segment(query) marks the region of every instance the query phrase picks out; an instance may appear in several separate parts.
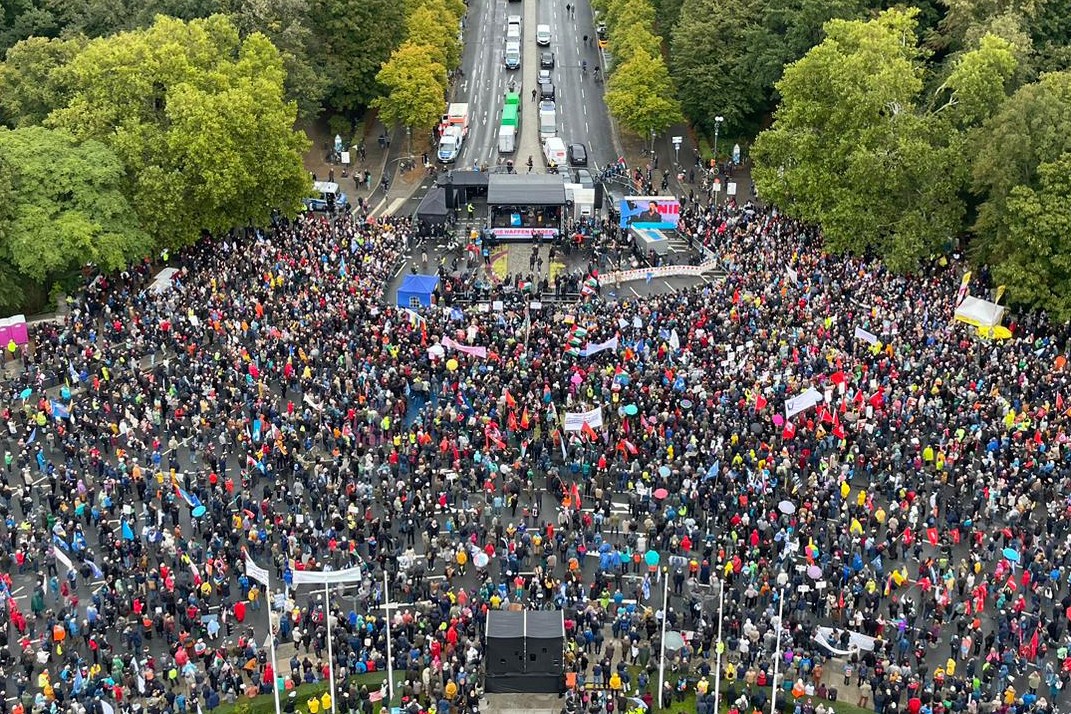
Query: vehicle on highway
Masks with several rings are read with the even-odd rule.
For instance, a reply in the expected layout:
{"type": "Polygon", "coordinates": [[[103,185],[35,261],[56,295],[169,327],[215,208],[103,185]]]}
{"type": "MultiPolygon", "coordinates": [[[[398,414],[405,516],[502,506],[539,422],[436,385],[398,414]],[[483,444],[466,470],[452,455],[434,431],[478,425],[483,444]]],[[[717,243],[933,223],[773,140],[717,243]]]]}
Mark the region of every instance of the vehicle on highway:
{"type": "Polygon", "coordinates": [[[546,69],[540,69],[538,77],[538,84],[543,85],[543,84],[552,83],[551,74],[550,70],[546,69]]]}
{"type": "Polygon", "coordinates": [[[557,135],[557,124],[556,111],[552,102],[550,108],[546,110],[541,108],[539,114],[539,132],[541,141],[557,135]]]}
{"type": "Polygon", "coordinates": [[[520,95],[516,93],[506,93],[499,135],[499,143],[498,148],[500,153],[511,153],[516,150],[519,134],[519,126],[521,117],[520,104],[520,95]]]}
{"type": "Polygon", "coordinates": [[[592,174],[584,168],[573,169],[573,177],[574,183],[580,184],[584,188],[594,188],[595,183],[592,174]]]}
{"type": "Polygon", "coordinates": [[[555,101],[555,88],[553,83],[548,82],[548,83],[540,85],[540,90],[539,95],[541,99],[555,101]]]}
{"type": "Polygon", "coordinates": [[[555,66],[555,56],[553,51],[543,51],[540,55],[540,67],[546,69],[553,69],[555,66]]]}
{"type": "Polygon", "coordinates": [[[556,103],[552,100],[541,100],[539,103],[539,112],[550,111],[556,111],[556,103]]]}
{"type": "Polygon", "coordinates": [[[436,157],[442,162],[447,163],[455,161],[460,153],[464,141],[467,136],[469,128],[469,105],[465,103],[450,103],[447,109],[447,113],[442,116],[439,128],[440,139],[436,157]]]}
{"type": "Polygon", "coordinates": [[[520,24],[507,24],[506,37],[506,42],[515,41],[521,41],[521,35],[520,24]]]}
{"type": "Polygon", "coordinates": [[[313,185],[313,196],[303,199],[303,203],[308,210],[324,212],[332,210],[332,207],[343,210],[348,206],[347,196],[341,192],[337,183],[331,182],[316,181],[313,185]]]}
{"type": "Polygon", "coordinates": [[[549,24],[538,24],[536,30],[536,41],[539,46],[549,46],[551,43],[551,29],[549,24]]]}
{"type": "Polygon", "coordinates": [[[518,70],[521,66],[521,45],[519,41],[506,42],[504,57],[504,66],[509,70],[518,70]]]}
{"type": "Polygon", "coordinates": [[[548,166],[555,166],[560,167],[565,165],[567,157],[567,152],[565,144],[563,140],[557,137],[552,137],[545,140],[543,144],[543,152],[548,166]]]}
{"type": "Polygon", "coordinates": [[[571,143],[568,148],[568,160],[570,166],[587,166],[588,160],[586,148],[584,144],[580,143],[571,143]]]}
{"type": "Polygon", "coordinates": [[[507,25],[512,24],[521,25],[522,21],[522,16],[515,14],[507,16],[507,25]]]}

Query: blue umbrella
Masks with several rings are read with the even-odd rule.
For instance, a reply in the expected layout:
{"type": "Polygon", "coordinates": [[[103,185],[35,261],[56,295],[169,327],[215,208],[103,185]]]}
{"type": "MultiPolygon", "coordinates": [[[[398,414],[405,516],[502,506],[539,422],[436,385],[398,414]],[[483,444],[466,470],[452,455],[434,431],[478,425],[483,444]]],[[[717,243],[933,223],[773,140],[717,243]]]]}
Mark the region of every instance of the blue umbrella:
{"type": "Polygon", "coordinates": [[[1020,556],[1019,552],[1012,548],[1005,548],[1002,553],[1005,558],[1014,563],[1020,563],[1020,556]]]}

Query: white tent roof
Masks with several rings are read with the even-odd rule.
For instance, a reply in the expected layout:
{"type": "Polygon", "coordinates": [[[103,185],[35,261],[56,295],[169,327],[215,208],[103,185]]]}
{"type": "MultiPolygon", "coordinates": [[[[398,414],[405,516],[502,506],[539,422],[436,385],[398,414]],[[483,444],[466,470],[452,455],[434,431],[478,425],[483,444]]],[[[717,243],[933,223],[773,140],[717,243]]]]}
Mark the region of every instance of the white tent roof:
{"type": "Polygon", "coordinates": [[[988,328],[999,325],[1003,317],[1005,308],[996,303],[967,295],[957,309],[954,316],[956,320],[978,327],[988,328]]]}

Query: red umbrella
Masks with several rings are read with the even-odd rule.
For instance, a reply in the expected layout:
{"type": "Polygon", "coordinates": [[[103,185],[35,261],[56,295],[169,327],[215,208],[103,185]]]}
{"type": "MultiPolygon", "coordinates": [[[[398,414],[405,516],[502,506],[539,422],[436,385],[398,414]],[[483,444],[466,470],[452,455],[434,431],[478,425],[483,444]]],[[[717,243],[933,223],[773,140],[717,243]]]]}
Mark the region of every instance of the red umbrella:
{"type": "Polygon", "coordinates": [[[654,491],[653,494],[654,497],[659,500],[665,499],[669,494],[667,489],[663,488],[659,488],[654,491]]]}

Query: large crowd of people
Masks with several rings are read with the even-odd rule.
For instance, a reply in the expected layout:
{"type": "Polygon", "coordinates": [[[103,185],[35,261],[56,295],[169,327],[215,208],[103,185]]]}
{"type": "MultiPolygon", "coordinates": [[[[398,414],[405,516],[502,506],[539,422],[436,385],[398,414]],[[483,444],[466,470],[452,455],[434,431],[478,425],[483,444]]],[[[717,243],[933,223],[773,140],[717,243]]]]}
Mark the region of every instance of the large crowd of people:
{"type": "MultiPolygon", "coordinates": [[[[909,277],[891,274],[875,261],[826,255],[816,232],[752,204],[687,205],[680,229],[710,249],[726,277],[677,293],[611,301],[592,289],[578,303],[500,310],[452,305],[400,310],[383,293],[415,236],[407,220],[308,217],[201,243],[171,260],[178,273],[158,290],[149,263],[89,284],[61,323],[35,324],[26,364],[9,366],[2,399],[5,433],[0,535],[3,712],[205,712],[232,701],[335,676],[337,701],[296,701],[299,710],[379,711],[381,695],[348,675],[387,668],[388,628],[399,694],[408,713],[469,711],[480,699],[487,612],[512,606],[564,609],[570,709],[606,712],[660,704],[715,712],[714,691],[736,713],[768,707],[772,687],[801,714],[824,713],[844,702],[881,713],[1051,712],[1071,676],[1068,510],[1066,327],[1030,313],[1010,324],[1013,338],[995,342],[952,320],[962,269],[950,256],[909,277]],[[307,588],[287,586],[297,571],[349,568],[367,575],[326,602],[307,588]],[[663,689],[657,676],[662,617],[685,641],[667,653],[663,689]],[[276,665],[251,627],[275,611],[276,665]],[[243,570],[247,556],[267,569],[279,587],[269,593],[243,570]],[[822,398],[786,420],[786,401],[815,392],[822,398]]],[[[988,289],[983,272],[970,289],[988,289]]]]}

